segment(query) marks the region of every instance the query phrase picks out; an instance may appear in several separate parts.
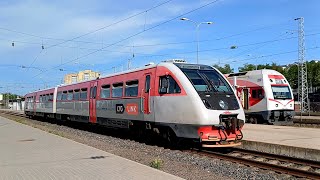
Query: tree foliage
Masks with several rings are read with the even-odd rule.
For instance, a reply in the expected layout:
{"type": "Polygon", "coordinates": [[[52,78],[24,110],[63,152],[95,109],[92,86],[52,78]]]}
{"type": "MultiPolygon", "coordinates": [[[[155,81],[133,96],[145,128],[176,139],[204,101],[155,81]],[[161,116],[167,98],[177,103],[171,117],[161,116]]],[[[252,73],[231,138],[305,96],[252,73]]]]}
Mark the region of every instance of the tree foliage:
{"type": "MultiPolygon", "coordinates": [[[[271,63],[273,64],[260,64],[256,65],[252,64],[244,64],[244,66],[240,67],[239,68],[239,72],[252,71],[252,70],[269,69],[275,70],[281,73],[286,77],[292,88],[298,88],[298,83],[299,75],[298,73],[299,69],[298,64],[289,64],[285,66],[282,66],[275,63],[271,63]]],[[[320,86],[320,62],[312,60],[312,61],[307,62],[307,67],[308,85],[311,87],[320,86]]]]}
{"type": "Polygon", "coordinates": [[[229,74],[234,72],[234,69],[230,67],[230,65],[229,64],[225,64],[223,67],[218,65],[219,64],[216,64],[212,66],[216,68],[223,74],[229,74]]]}
{"type": "Polygon", "coordinates": [[[3,98],[6,99],[17,99],[18,96],[20,97],[22,96],[16,95],[18,94],[7,93],[3,93],[3,98]]]}

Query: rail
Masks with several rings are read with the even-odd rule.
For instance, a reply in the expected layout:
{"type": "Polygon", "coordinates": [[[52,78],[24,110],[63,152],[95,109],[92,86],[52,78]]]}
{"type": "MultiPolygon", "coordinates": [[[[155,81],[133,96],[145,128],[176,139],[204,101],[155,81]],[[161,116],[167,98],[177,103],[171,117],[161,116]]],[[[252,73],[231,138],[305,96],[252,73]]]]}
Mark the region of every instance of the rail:
{"type": "Polygon", "coordinates": [[[202,149],[184,150],[199,155],[200,155],[217,159],[220,159],[242,164],[257,167],[263,169],[271,170],[277,172],[287,174],[298,177],[314,179],[320,179],[320,162],[302,159],[291,157],[272,154],[262,152],[233,148],[231,152],[225,153],[202,149]]]}

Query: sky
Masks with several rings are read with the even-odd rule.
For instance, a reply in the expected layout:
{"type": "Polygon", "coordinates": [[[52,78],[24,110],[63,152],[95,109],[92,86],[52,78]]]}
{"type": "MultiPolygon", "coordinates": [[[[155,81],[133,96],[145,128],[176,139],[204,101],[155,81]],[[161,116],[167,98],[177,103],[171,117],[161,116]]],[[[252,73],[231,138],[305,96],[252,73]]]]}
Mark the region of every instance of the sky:
{"type": "Polygon", "coordinates": [[[60,1],[54,0],[1,0],[0,5],[0,92],[9,92],[23,95],[31,91],[61,84],[64,75],[86,69],[97,71],[104,75],[112,74],[115,68],[117,72],[127,69],[127,61],[131,59],[131,68],[141,67],[150,62],[158,63],[164,60],[173,59],[183,59],[190,63],[197,63],[197,44],[199,63],[209,65],[218,64],[222,66],[229,64],[236,71],[246,63],[258,64],[275,63],[282,65],[298,62],[298,26],[299,22],[293,19],[300,17],[304,17],[304,25],[306,56],[306,60],[320,59],[320,15],[318,11],[320,1],[316,0],[240,0],[137,0],[133,1],[125,0],[93,0],[89,1],[79,0],[60,1]],[[188,18],[190,21],[182,21],[181,18],[188,18]],[[206,24],[202,22],[213,22],[213,24],[206,24]]]}

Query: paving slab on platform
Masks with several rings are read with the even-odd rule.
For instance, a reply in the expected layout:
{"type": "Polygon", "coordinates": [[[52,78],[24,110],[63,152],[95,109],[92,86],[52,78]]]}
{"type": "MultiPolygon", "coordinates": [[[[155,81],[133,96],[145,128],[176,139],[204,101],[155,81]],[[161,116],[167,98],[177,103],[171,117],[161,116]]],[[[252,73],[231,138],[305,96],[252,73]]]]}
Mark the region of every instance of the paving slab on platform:
{"type": "Polygon", "coordinates": [[[280,154],[302,158],[320,161],[320,128],[307,128],[287,126],[261,125],[249,124],[245,124],[243,130],[244,138],[243,147],[247,149],[258,150],[267,152],[272,153],[280,154]]]}
{"type": "Polygon", "coordinates": [[[133,179],[141,180],[158,179],[182,179],[172,175],[152,168],[97,149],[86,145],[75,142],[71,140],[54,135],[16,122],[0,117],[0,179],[30,179],[34,180],[55,179],[133,179]]]}

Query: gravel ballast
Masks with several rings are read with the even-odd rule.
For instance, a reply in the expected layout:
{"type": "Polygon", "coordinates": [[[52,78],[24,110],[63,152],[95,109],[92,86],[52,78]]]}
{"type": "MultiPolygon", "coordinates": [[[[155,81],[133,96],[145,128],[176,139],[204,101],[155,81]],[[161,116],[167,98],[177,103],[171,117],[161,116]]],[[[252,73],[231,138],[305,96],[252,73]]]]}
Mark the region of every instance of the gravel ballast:
{"type": "Polygon", "coordinates": [[[51,123],[44,121],[35,120],[3,114],[0,114],[2,116],[33,127],[70,139],[102,150],[146,165],[150,167],[150,163],[156,159],[160,159],[162,163],[161,164],[160,170],[186,179],[192,179],[196,180],[203,179],[213,179],[217,180],[222,179],[295,179],[292,176],[281,174],[252,167],[248,167],[243,165],[193,154],[187,152],[183,152],[179,150],[173,150],[154,145],[150,145],[132,140],[125,136],[114,134],[115,130],[100,127],[98,128],[91,126],[88,127],[89,131],[83,129],[83,125],[76,123],[51,123]]]}

